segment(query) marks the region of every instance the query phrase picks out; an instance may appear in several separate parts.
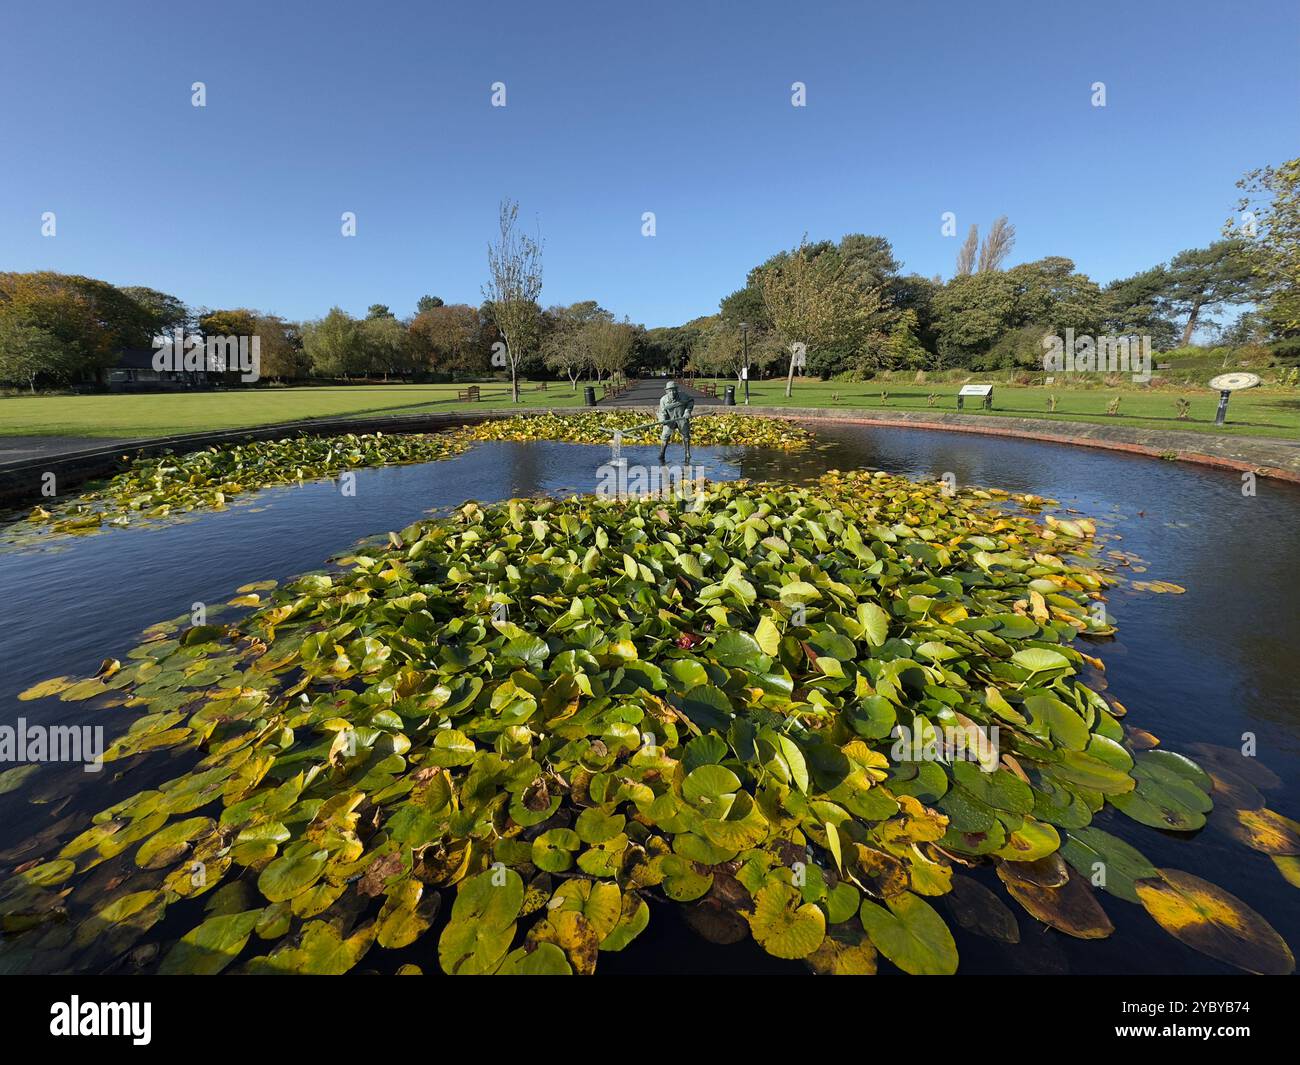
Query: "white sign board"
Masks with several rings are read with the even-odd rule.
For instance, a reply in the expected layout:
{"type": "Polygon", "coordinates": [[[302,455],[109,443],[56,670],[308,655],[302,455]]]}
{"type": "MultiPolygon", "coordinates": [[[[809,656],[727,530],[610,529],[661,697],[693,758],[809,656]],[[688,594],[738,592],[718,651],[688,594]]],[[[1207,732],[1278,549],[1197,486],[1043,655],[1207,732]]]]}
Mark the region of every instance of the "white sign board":
{"type": "Polygon", "coordinates": [[[741,368],[741,380],[747,380],[749,373],[749,368],[747,366],[741,368]]]}
{"type": "Polygon", "coordinates": [[[993,389],[993,385],[972,385],[963,385],[958,394],[961,396],[975,396],[984,397],[990,395],[993,389]]]}

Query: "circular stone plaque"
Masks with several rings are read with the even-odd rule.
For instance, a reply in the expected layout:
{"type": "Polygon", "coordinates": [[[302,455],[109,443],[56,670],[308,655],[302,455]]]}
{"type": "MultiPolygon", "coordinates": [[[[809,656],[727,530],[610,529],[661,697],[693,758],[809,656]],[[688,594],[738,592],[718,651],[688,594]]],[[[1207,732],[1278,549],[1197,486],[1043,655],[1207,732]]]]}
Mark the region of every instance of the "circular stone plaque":
{"type": "Polygon", "coordinates": [[[1256,374],[1244,372],[1234,372],[1219,375],[1209,381],[1209,388],[1220,391],[1235,391],[1257,386],[1260,382],[1260,377],[1256,374]]]}

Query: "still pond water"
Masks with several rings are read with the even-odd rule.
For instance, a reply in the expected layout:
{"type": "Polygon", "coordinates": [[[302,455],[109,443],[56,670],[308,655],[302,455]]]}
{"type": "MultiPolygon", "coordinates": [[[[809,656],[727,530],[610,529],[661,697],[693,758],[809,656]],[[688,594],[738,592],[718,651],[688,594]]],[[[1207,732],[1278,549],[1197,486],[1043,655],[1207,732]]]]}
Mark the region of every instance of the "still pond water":
{"type": "MultiPolygon", "coordinates": [[[[1296,607],[1300,554],[1300,488],[1260,479],[1256,497],[1243,496],[1239,474],[1045,443],[890,428],[819,426],[824,450],[802,456],[739,448],[696,448],[695,460],[711,479],[811,479],[826,468],[877,468],[915,478],[937,479],[950,471],[959,483],[1047,495],[1104,523],[1119,548],[1146,560],[1144,579],[1168,580],[1188,589],[1183,596],[1113,592],[1108,606],[1120,628],[1120,638],[1088,648],[1105,660],[1109,690],[1129,708],[1128,723],[1150,730],[1172,751],[1200,741],[1239,748],[1244,732],[1256,735],[1259,759],[1283,780],[1267,797],[1269,807],[1295,819],[1300,813],[1300,611],[1296,607]]],[[[105,533],[37,550],[0,552],[0,723],[105,724],[107,713],[52,700],[19,704],[16,693],[55,674],[91,675],[104,657],[118,657],[137,644],[144,626],[188,612],[194,602],[225,603],[242,584],[315,570],[359,540],[473,499],[486,502],[524,495],[593,491],[606,449],[557,443],[484,443],[450,462],[358,471],[355,496],[343,497],[332,481],[268,490],[223,512],[202,514],[180,524],[105,533]]],[[[1109,940],[1081,942],[1044,928],[1017,908],[1022,942],[1004,947],[954,927],[963,973],[1222,973],[1237,971],[1183,946],[1159,929],[1140,908],[1098,893],[1117,930],[1109,940]]],[[[1215,817],[1197,834],[1161,833],[1105,812],[1094,823],[1136,844],[1157,866],[1183,869],[1215,882],[1257,909],[1293,947],[1300,948],[1299,898],[1268,859],[1230,838],[1215,817]]],[[[803,966],[774,960],[752,943],[714,947],[695,936],[668,906],[659,906],[645,934],[622,954],[601,955],[600,972],[804,972],[803,966]]],[[[27,788],[0,797],[0,853],[49,823],[50,811],[97,810],[104,804],[84,784],[61,810],[64,793],[32,795],[27,788]]],[[[417,943],[426,972],[438,972],[433,936],[417,943]]],[[[624,448],[630,463],[653,460],[650,448],[624,448]]],[[[977,870],[980,880],[1004,895],[990,871],[977,870]]],[[[76,773],[61,777],[64,792],[81,783],[76,773]]]]}

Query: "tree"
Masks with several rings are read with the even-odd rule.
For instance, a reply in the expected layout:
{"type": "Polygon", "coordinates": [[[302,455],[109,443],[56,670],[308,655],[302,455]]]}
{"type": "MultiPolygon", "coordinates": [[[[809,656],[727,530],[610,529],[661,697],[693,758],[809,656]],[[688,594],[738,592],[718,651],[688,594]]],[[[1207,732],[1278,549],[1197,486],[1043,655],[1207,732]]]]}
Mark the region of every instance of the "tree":
{"type": "Polygon", "coordinates": [[[832,344],[841,339],[855,339],[861,323],[868,321],[882,305],[879,285],[864,289],[855,285],[847,278],[843,258],[833,253],[814,255],[804,238],[795,250],[772,259],[763,269],[759,280],[767,316],[789,353],[786,396],[790,396],[797,359],[815,348],[832,344]]]}
{"type": "Polygon", "coordinates": [[[365,350],[359,323],[336,305],[322,319],[306,324],[303,331],[303,345],[314,372],[322,377],[344,377],[364,371],[365,350]]]}
{"type": "Polygon", "coordinates": [[[1119,336],[1150,336],[1154,345],[1162,349],[1172,346],[1177,333],[1174,323],[1169,319],[1164,297],[1170,286],[1166,267],[1161,264],[1126,278],[1114,280],[1103,289],[1105,326],[1108,333],[1119,336]]]}
{"type": "Polygon", "coordinates": [[[191,325],[192,317],[188,307],[178,298],[148,287],[138,286],[130,286],[119,289],[122,293],[141,307],[150,318],[150,326],[153,337],[173,333],[175,329],[187,330],[191,325]]]}
{"type": "Polygon", "coordinates": [[[715,377],[722,375],[739,377],[743,365],[742,342],[739,327],[715,315],[699,333],[697,341],[691,352],[690,365],[698,373],[707,373],[715,377]]]}
{"type": "Polygon", "coordinates": [[[366,317],[367,320],[384,319],[395,319],[395,316],[387,304],[376,303],[369,306],[366,317]]]}
{"type": "Polygon", "coordinates": [[[884,344],[888,359],[890,369],[925,369],[929,361],[929,353],[918,338],[919,326],[917,312],[913,309],[909,308],[903,311],[884,344]]]}
{"type": "Polygon", "coordinates": [[[1016,230],[1005,215],[996,219],[985,238],[979,254],[978,271],[982,272],[999,270],[1014,245],[1016,230]]]}
{"type": "Polygon", "coordinates": [[[1211,312],[1222,305],[1248,302],[1256,292],[1255,271],[1245,242],[1238,238],[1224,238],[1203,249],[1187,249],[1174,257],[1167,270],[1168,286],[1165,295],[1165,303],[1177,315],[1187,315],[1181,341],[1182,347],[1189,344],[1203,312],[1211,312]]]}
{"type": "Polygon", "coordinates": [[[630,358],[634,340],[634,327],[628,322],[618,322],[602,320],[595,320],[581,327],[588,334],[592,365],[596,368],[598,378],[602,371],[611,375],[624,370],[630,358]]]}
{"type": "Polygon", "coordinates": [[[644,336],[644,344],[641,358],[644,369],[652,371],[664,370],[675,377],[688,364],[693,350],[700,340],[701,331],[694,323],[677,327],[659,327],[647,330],[644,336]]]}
{"type": "Polygon", "coordinates": [[[955,276],[935,294],[933,302],[938,356],[936,369],[946,369],[951,364],[968,366],[982,354],[988,351],[999,337],[1015,324],[1016,300],[1016,285],[1006,272],[986,272],[955,276]]]}
{"type": "Polygon", "coordinates": [[[259,312],[246,308],[237,308],[222,310],[207,310],[199,312],[198,323],[201,332],[206,336],[252,336],[255,332],[259,312]]]}
{"type": "Polygon", "coordinates": [[[482,323],[477,309],[464,304],[447,306],[438,301],[437,305],[427,307],[419,313],[409,326],[409,340],[413,365],[428,372],[449,372],[459,369],[467,369],[480,360],[482,344],[482,323]]]}
{"type": "Polygon", "coordinates": [[[9,316],[0,316],[0,380],[26,384],[34,395],[37,378],[43,375],[55,380],[62,380],[76,370],[77,359],[54,334],[40,327],[9,316]]]}
{"type": "Polygon", "coordinates": [[[596,369],[596,344],[598,337],[595,326],[613,321],[613,315],[593,301],[584,301],[567,306],[550,308],[548,315],[556,323],[543,342],[542,349],[545,366],[568,377],[575,392],[578,378],[586,371],[596,369]]]}
{"type": "Polygon", "coordinates": [[[1042,327],[1042,332],[1059,332],[1071,327],[1078,333],[1098,334],[1101,330],[1105,316],[1105,300],[1098,285],[1086,275],[1077,271],[1073,260],[1060,256],[1051,256],[1028,263],[1020,264],[1005,273],[1013,285],[1014,304],[1006,324],[1008,331],[1034,325],[1042,327]]]}
{"type": "Polygon", "coordinates": [[[310,372],[310,361],[303,351],[301,331],[299,326],[274,315],[258,314],[254,321],[253,332],[259,339],[261,365],[260,370],[261,376],[280,380],[303,378],[310,372]]]}
{"type": "Polygon", "coordinates": [[[977,224],[972,224],[965,241],[959,250],[956,261],[955,276],[966,276],[972,274],[975,264],[976,256],[979,244],[977,224]]]}
{"type": "Polygon", "coordinates": [[[496,243],[488,246],[489,281],[482,289],[492,308],[492,319],[502,335],[510,371],[513,401],[519,403],[518,368],[530,337],[535,335],[539,313],[538,300],[542,287],[542,242],[517,231],[518,203],[503,198],[499,208],[499,231],[496,243]]]}
{"type": "Polygon", "coordinates": [[[362,362],[369,373],[381,373],[386,381],[390,374],[407,374],[412,368],[411,351],[406,327],[390,314],[373,314],[360,324],[360,336],[363,353],[362,362]]]}
{"type": "Polygon", "coordinates": [[[424,295],[417,300],[416,311],[417,316],[431,310],[444,306],[444,301],[440,298],[429,295],[424,295]]]}
{"type": "MultiPolygon", "coordinates": [[[[1300,335],[1300,157],[1273,167],[1265,167],[1250,172],[1236,184],[1244,191],[1238,206],[1247,233],[1252,235],[1247,254],[1263,306],[1263,313],[1277,335],[1283,337],[1300,335]]],[[[1231,232],[1231,221],[1224,232],[1231,232]]]]}
{"type": "Polygon", "coordinates": [[[145,307],[112,285],[89,277],[42,271],[33,273],[0,273],[0,317],[44,330],[56,338],[74,362],[66,376],[102,380],[104,371],[115,363],[124,349],[148,347],[154,335],[155,318],[145,307]]]}

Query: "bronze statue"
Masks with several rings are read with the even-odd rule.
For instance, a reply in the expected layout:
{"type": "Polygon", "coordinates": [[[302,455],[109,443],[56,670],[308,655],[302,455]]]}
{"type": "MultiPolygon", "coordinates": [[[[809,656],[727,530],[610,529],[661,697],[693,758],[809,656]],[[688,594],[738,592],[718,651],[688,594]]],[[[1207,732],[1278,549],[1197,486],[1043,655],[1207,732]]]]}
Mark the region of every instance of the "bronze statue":
{"type": "Polygon", "coordinates": [[[666,449],[674,433],[679,433],[684,445],[684,463],[689,464],[691,460],[690,441],[690,421],[693,415],[694,399],[680,395],[676,382],[670,380],[665,386],[665,392],[659,403],[657,422],[661,427],[659,461],[662,466],[666,461],[666,449]]]}

